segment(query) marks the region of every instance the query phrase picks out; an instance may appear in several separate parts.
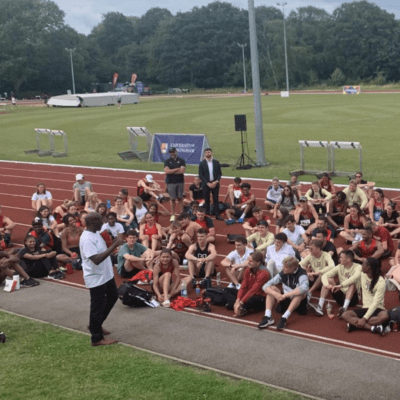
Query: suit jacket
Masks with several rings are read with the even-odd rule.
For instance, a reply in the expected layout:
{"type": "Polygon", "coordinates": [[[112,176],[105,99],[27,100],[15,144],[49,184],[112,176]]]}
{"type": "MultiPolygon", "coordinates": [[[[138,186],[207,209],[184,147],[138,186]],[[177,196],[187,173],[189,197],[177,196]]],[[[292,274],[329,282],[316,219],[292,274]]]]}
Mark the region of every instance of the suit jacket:
{"type": "MultiPolygon", "coordinates": [[[[206,160],[205,159],[199,163],[199,176],[203,184],[204,185],[205,185],[210,182],[210,175],[208,165],[206,160]]],[[[213,170],[214,180],[216,180],[220,181],[221,177],[222,177],[222,173],[219,161],[218,161],[214,159],[212,160],[213,166],[213,170]]]]}

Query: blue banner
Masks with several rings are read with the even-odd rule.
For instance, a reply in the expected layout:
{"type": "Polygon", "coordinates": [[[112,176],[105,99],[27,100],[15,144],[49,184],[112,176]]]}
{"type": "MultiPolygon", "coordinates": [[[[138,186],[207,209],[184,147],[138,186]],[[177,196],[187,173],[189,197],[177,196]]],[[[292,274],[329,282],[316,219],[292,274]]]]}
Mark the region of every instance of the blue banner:
{"type": "Polygon", "coordinates": [[[164,163],[166,159],[170,158],[169,153],[169,149],[174,146],[177,150],[179,157],[185,160],[187,164],[195,165],[199,164],[203,157],[203,151],[206,145],[208,148],[208,142],[206,136],[201,134],[197,135],[183,134],[155,134],[153,139],[152,152],[152,162],[160,162],[164,163]]]}

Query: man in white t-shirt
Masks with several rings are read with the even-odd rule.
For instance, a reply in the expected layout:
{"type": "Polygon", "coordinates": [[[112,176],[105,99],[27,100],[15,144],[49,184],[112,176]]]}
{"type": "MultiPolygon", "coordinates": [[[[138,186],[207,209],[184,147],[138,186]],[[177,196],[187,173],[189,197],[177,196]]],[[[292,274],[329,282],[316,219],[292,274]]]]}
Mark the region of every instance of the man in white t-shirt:
{"type": "Polygon", "coordinates": [[[112,212],[110,212],[107,216],[107,223],[104,223],[102,227],[100,232],[107,231],[111,234],[112,238],[112,239],[119,238],[122,240],[124,239],[124,234],[125,232],[123,227],[122,224],[118,223],[116,219],[117,219],[117,217],[116,213],[112,212]]]}
{"type": "Polygon", "coordinates": [[[89,197],[89,196],[93,190],[92,185],[90,182],[84,180],[84,176],[81,174],[77,174],[76,177],[76,181],[73,186],[74,198],[74,200],[80,204],[81,205],[85,205],[85,203],[89,197]]]}
{"type": "Polygon", "coordinates": [[[247,259],[254,250],[247,247],[247,239],[243,236],[238,236],[235,241],[235,250],[229,253],[226,258],[222,260],[221,265],[226,268],[226,273],[227,277],[232,281],[228,287],[229,288],[235,288],[239,290],[241,286],[239,282],[242,280],[245,270],[248,265],[247,259]]]}
{"type": "Polygon", "coordinates": [[[98,213],[89,213],[85,219],[87,228],[82,234],[80,238],[80,251],[82,258],[82,263],[84,279],[86,287],[90,289],[90,322],[89,329],[91,333],[91,338],[92,346],[115,344],[117,340],[107,339],[103,337],[109,333],[101,327],[113,307],[118,298],[118,293],[114,277],[113,267],[110,257],[115,248],[121,245],[124,242],[118,238],[108,247],[99,232],[103,224],[101,217],[98,213]]]}
{"type": "Polygon", "coordinates": [[[309,240],[307,236],[303,227],[299,225],[297,225],[293,216],[289,215],[286,220],[286,227],[283,231],[287,237],[287,243],[293,247],[297,251],[300,253],[305,249],[305,247],[309,240]]]}
{"type": "Polygon", "coordinates": [[[281,232],[275,236],[274,244],[268,247],[265,260],[267,264],[267,269],[271,272],[271,277],[273,277],[282,271],[283,265],[283,261],[287,256],[295,257],[295,252],[292,246],[287,243],[287,237],[285,233],[281,232]]]}

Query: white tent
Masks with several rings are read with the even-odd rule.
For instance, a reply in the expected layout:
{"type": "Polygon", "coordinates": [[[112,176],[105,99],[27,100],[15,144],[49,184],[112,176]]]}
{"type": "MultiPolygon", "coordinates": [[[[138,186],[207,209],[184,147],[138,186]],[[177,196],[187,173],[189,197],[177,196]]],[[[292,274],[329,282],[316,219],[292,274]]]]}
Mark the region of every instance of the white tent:
{"type": "Polygon", "coordinates": [[[48,101],[48,106],[71,107],[98,107],[102,106],[115,105],[117,104],[118,96],[120,96],[122,104],[134,104],[139,103],[139,95],[135,93],[117,92],[108,92],[104,93],[79,94],[71,95],[63,95],[51,97],[48,101]]]}

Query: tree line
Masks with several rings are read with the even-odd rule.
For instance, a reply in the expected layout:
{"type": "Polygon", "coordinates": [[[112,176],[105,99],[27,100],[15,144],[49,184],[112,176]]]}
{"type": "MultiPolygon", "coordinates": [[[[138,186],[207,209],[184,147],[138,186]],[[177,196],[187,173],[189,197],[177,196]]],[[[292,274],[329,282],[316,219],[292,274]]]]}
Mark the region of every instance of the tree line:
{"type": "MultiPolygon", "coordinates": [[[[247,82],[251,80],[248,11],[226,3],[217,1],[203,7],[194,7],[191,11],[172,15],[167,9],[152,8],[141,17],[130,17],[117,12],[105,13],[101,22],[87,35],[80,34],[64,22],[65,13],[51,0],[0,0],[0,92],[43,92],[51,94],[62,93],[71,88],[70,52],[65,49],[72,49],[76,87],[77,92],[91,91],[92,83],[109,83],[116,71],[119,75],[119,82],[129,81],[132,73],[136,73],[139,80],[154,88],[177,87],[192,87],[207,88],[243,86],[242,50],[237,44],[247,44],[245,51],[247,82]]],[[[370,82],[378,84],[400,80],[400,22],[391,14],[366,0],[341,4],[332,14],[312,6],[299,8],[286,16],[286,31],[290,86],[297,89],[306,86],[356,84],[370,82]]],[[[261,6],[256,8],[256,14],[261,86],[267,90],[281,89],[286,87],[282,10],[274,7],[261,6]]]]}

